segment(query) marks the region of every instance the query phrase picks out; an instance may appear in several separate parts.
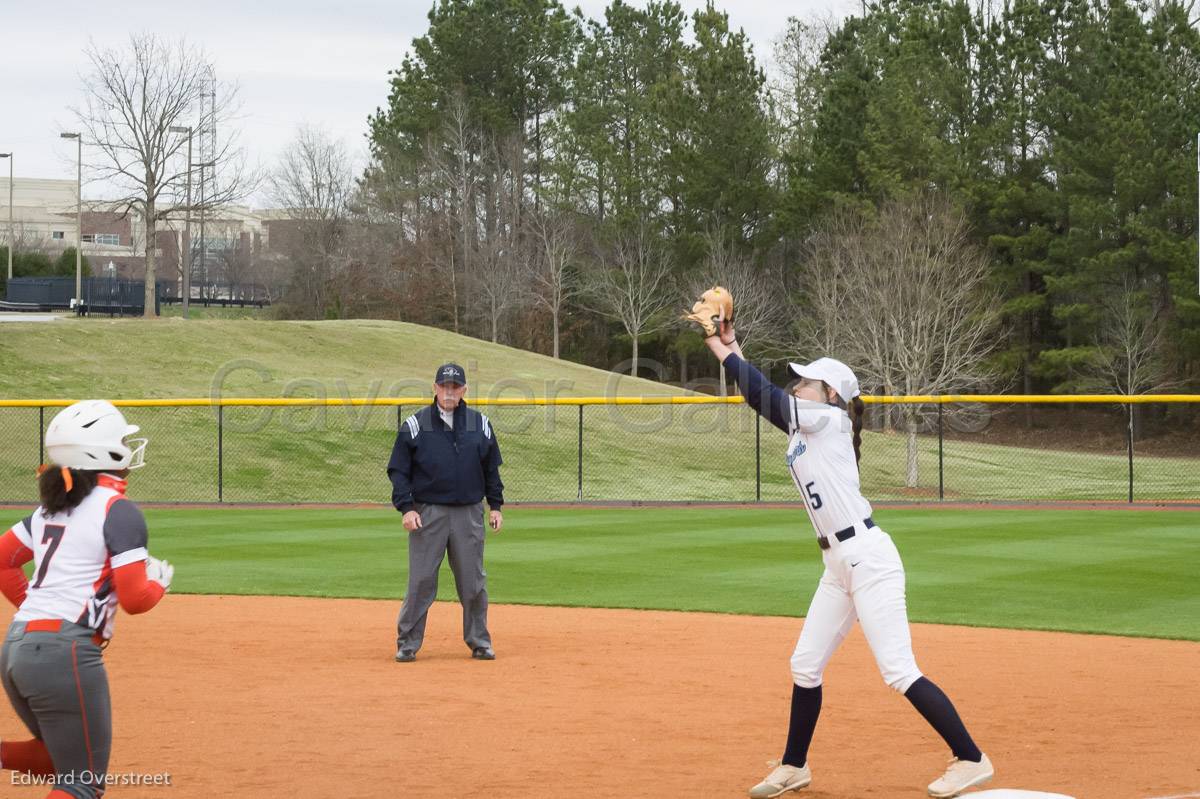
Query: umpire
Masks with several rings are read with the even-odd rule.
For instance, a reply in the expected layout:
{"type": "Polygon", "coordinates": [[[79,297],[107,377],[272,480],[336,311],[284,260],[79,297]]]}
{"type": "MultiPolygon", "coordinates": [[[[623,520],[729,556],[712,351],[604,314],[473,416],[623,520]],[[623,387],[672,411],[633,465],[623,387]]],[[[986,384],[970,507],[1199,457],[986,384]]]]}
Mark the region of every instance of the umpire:
{"type": "Polygon", "coordinates": [[[495,434],[486,416],[466,406],[466,377],[462,367],[450,362],[437,369],[434,382],[434,402],[408,418],[400,428],[387,469],[393,488],[392,503],[403,515],[403,525],[409,533],[409,573],[407,590],[398,621],[397,662],[411,662],[422,645],[428,611],[436,596],[439,569],[447,551],[463,613],[463,636],[475,659],[493,660],[495,656],[487,626],[488,601],[483,560],[484,543],[483,498],[490,505],[489,524],[498,533],[502,525],[503,485],[498,471],[502,460],[495,434]]]}

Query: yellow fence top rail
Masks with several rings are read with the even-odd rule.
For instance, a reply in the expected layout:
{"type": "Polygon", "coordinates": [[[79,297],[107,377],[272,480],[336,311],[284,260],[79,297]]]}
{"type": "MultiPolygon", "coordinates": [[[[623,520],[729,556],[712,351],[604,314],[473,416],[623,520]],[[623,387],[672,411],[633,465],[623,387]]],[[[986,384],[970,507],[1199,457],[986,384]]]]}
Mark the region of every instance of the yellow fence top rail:
{"type": "MultiPolygon", "coordinates": [[[[1200,394],[1181,394],[1097,395],[954,395],[862,396],[867,404],[919,404],[1014,403],[1057,404],[1078,403],[1103,404],[1200,403],[1200,394]]],[[[249,398],[218,398],[140,399],[112,399],[114,405],[124,407],[334,407],[424,405],[432,402],[431,397],[371,398],[271,397],[249,398]]],[[[682,396],[547,398],[469,398],[468,403],[478,406],[549,406],[616,405],[708,405],[741,404],[744,400],[741,396],[721,397],[692,395],[682,396]]],[[[72,399],[46,399],[0,400],[0,408],[46,408],[65,407],[78,400],[72,399]]]]}

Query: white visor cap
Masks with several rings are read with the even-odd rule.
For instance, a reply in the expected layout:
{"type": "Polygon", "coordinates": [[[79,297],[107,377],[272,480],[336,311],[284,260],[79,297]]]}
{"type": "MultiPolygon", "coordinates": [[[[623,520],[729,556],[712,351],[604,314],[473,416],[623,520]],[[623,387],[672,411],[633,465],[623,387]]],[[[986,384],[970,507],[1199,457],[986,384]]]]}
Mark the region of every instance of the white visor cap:
{"type": "Polygon", "coordinates": [[[851,369],[845,364],[835,359],[827,357],[822,357],[806,365],[788,363],[789,372],[796,376],[807,379],[821,380],[833,388],[843,400],[848,402],[860,394],[859,383],[857,378],[851,369]]]}

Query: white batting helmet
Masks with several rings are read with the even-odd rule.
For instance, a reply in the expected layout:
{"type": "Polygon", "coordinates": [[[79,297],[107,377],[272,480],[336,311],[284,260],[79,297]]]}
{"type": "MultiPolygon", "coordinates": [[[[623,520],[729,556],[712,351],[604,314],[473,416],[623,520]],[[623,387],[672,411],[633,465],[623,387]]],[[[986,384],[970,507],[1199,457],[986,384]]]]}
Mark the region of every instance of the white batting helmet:
{"type": "Polygon", "coordinates": [[[145,438],[124,441],[126,437],[138,432],[139,426],[128,424],[120,411],[109,402],[101,400],[86,400],[70,405],[55,416],[47,430],[45,444],[49,458],[54,464],[74,469],[97,471],[136,469],[144,465],[145,438]]]}

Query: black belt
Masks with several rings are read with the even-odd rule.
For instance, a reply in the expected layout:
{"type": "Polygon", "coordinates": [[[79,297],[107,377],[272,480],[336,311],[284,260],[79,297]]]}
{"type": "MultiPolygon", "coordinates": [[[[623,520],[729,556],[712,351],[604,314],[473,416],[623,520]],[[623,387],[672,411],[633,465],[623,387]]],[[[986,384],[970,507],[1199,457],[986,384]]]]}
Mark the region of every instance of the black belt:
{"type": "MultiPolygon", "coordinates": [[[[855,536],[856,532],[854,527],[850,526],[842,530],[838,531],[832,536],[840,542],[843,542],[855,536]]],[[[831,544],[828,537],[820,536],[816,539],[821,550],[826,550],[830,548],[831,544]]],[[[863,521],[864,526],[869,529],[876,525],[871,517],[866,517],[863,521]]]]}

